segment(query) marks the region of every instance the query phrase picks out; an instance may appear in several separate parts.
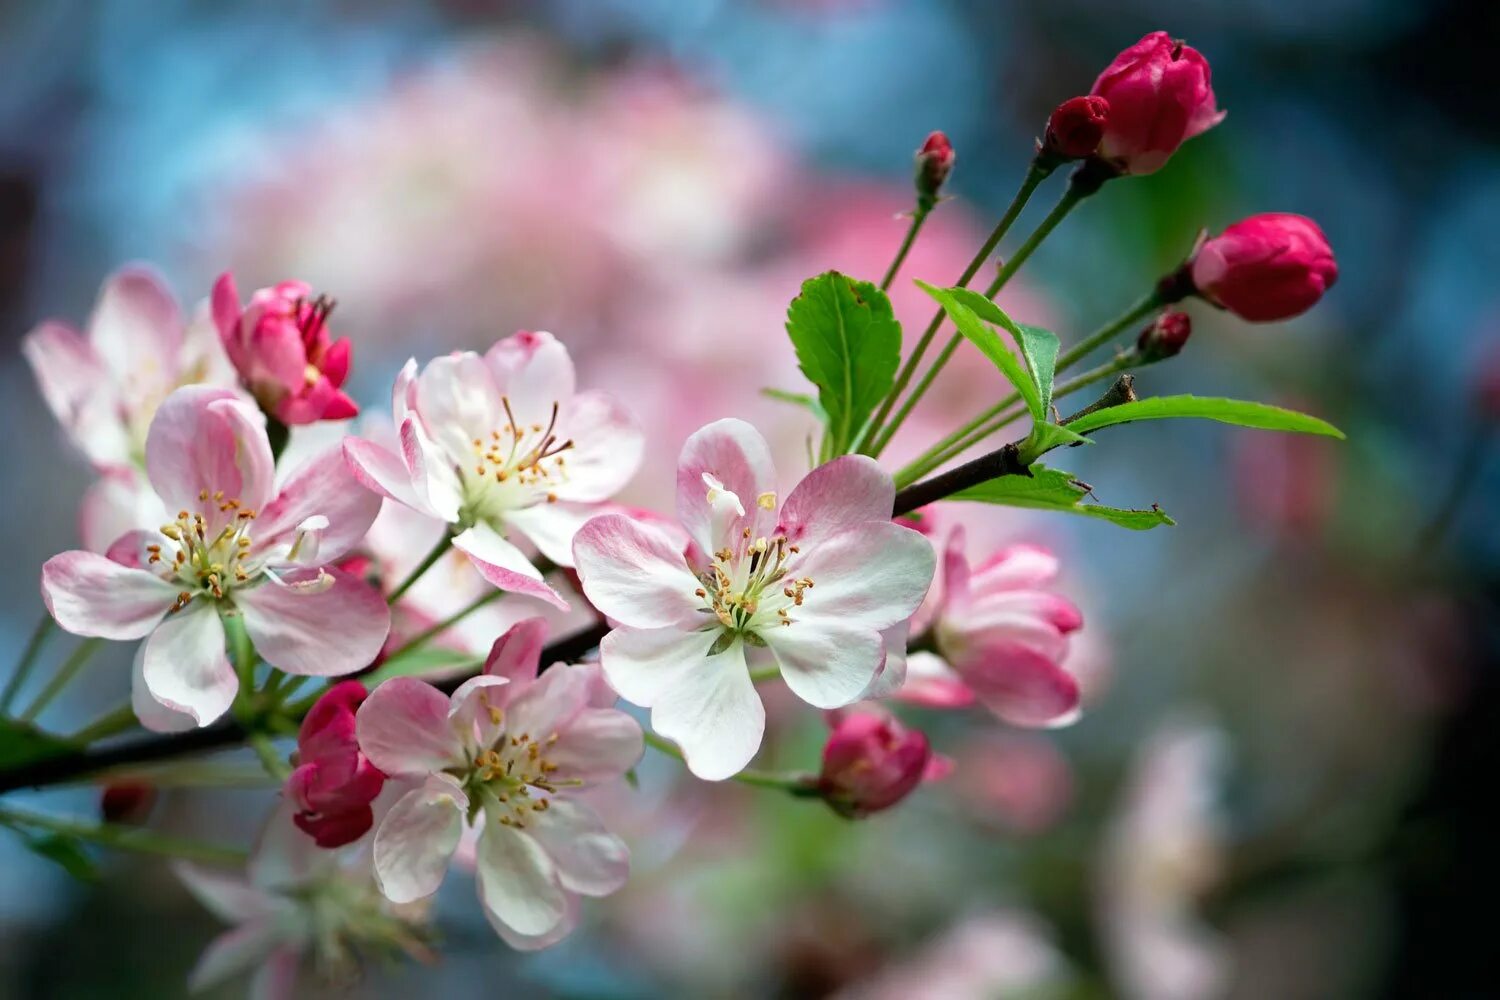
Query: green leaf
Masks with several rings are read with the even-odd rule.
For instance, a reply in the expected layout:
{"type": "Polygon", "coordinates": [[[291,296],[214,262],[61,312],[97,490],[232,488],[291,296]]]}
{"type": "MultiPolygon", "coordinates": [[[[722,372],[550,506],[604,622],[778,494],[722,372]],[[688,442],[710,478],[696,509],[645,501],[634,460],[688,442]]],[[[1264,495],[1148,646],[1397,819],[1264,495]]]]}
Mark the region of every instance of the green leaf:
{"type": "Polygon", "coordinates": [[[0,768],[8,768],[36,762],[49,757],[75,750],[74,745],[68,741],[41,730],[29,723],[11,719],[0,719],[0,768]]]}
{"type": "Polygon", "coordinates": [[[33,852],[57,864],[80,882],[98,882],[99,874],[93,859],[84,849],[81,843],[73,838],[54,833],[32,835],[23,833],[23,842],[33,852]]]}
{"type": "Polygon", "coordinates": [[[808,411],[822,424],[827,425],[828,421],[828,414],[816,398],[808,394],[788,391],[770,387],[766,387],[761,389],[761,395],[767,398],[796,405],[808,411]]]}
{"type": "MultiPolygon", "coordinates": [[[[959,332],[996,365],[1021,395],[1035,423],[1046,423],[1048,415],[1040,387],[1029,369],[1021,364],[1003,342],[996,331],[986,324],[968,303],[975,299],[993,305],[981,296],[964,289],[941,289],[920,281],[916,283],[942,307],[958,328],[959,332]]],[[[1050,382],[1047,392],[1050,400],[1050,382]]]]}
{"type": "Polygon", "coordinates": [[[1071,422],[1068,427],[1079,434],[1118,424],[1137,421],[1170,418],[1201,418],[1244,427],[1320,435],[1342,439],[1346,436],[1334,426],[1316,417],[1261,403],[1230,399],[1180,395],[1148,398],[1098,410],[1071,422]]]}
{"type": "Polygon", "coordinates": [[[947,291],[982,320],[999,326],[1010,334],[1020,350],[1038,390],[1041,413],[1050,415],[1056,360],[1060,346],[1059,338],[1052,332],[1040,327],[1017,323],[994,302],[981,294],[967,288],[952,288],[947,291]]]}
{"type": "Polygon", "coordinates": [[[1163,525],[1174,525],[1174,521],[1156,506],[1146,510],[1120,509],[1082,502],[1090,492],[1088,487],[1065,472],[1033,464],[1030,477],[1017,475],[1003,476],[984,482],[953,495],[950,499],[975,501],[1015,507],[1058,511],[1101,519],[1132,530],[1145,530],[1163,525]]]}
{"type": "Polygon", "coordinates": [[[872,284],[831,271],[805,281],[799,295],[789,304],[786,327],[803,373],[817,386],[834,454],[842,454],[851,449],[878,404],[891,391],[900,357],[902,335],[887,296],[872,284]]]}
{"type": "Polygon", "coordinates": [[[460,667],[474,666],[476,656],[466,651],[436,647],[424,647],[405,653],[384,662],[375,670],[360,678],[368,687],[372,688],[387,679],[404,676],[422,677],[435,674],[442,674],[460,667]]]}
{"type": "Polygon", "coordinates": [[[1070,426],[1066,427],[1051,423],[1036,423],[1033,427],[1027,439],[1023,444],[1021,459],[1028,465],[1047,452],[1058,447],[1081,444],[1093,444],[1092,440],[1077,433],[1070,426]]]}

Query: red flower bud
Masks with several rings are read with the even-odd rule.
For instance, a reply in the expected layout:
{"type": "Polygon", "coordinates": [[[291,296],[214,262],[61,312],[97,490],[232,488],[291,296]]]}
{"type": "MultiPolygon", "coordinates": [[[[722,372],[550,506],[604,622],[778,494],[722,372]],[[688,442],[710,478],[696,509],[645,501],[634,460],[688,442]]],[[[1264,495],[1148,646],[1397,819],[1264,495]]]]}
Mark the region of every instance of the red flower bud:
{"type": "Polygon", "coordinates": [[[933,131],[916,154],[915,184],[921,201],[929,206],[934,202],[952,170],[956,156],[955,152],[946,135],[940,131],[933,131]]]}
{"type": "Polygon", "coordinates": [[[1295,214],[1270,213],[1253,216],[1228,227],[1221,235],[1208,239],[1197,251],[1189,266],[1192,283],[1199,295],[1249,321],[1264,322],[1287,319],[1302,313],[1315,304],[1338,277],[1337,263],[1322,231],[1311,219],[1295,214]]]}
{"type": "Polygon", "coordinates": [[[127,780],[111,783],[104,788],[100,801],[100,813],[103,820],[108,823],[136,825],[146,821],[157,799],[156,787],[145,782],[127,780]]]}
{"type": "Polygon", "coordinates": [[[819,788],[825,799],[836,811],[853,818],[863,817],[895,805],[914,790],[928,771],[932,755],[927,737],[919,731],[907,729],[897,720],[882,713],[866,710],[851,710],[838,715],[824,749],[819,788]]]}
{"type": "Polygon", "coordinates": [[[1172,357],[1180,353],[1191,335],[1192,326],[1190,317],[1184,312],[1168,310],[1159,315],[1149,326],[1142,330],[1136,345],[1144,360],[1157,361],[1172,357]]]}
{"type": "Polygon", "coordinates": [[[292,820],[322,848],[338,847],[358,839],[374,825],[371,803],[381,790],[386,777],[359,750],[355,734],[355,712],[368,693],[359,681],[343,681],[330,688],[309,711],[299,730],[297,766],[287,780],[283,793],[298,808],[292,820]]]}
{"type": "Polygon", "coordinates": [[[1119,54],[1097,79],[1090,93],[1107,100],[1110,112],[1097,154],[1125,174],[1148,174],[1162,167],[1182,143],[1219,123],[1225,114],[1217,109],[1208,61],[1195,50],[1164,32],[1153,32],[1119,54]]]}
{"type": "Polygon", "coordinates": [[[1068,99],[1055,109],[1049,119],[1041,151],[1044,156],[1057,161],[1080,159],[1091,156],[1095,153],[1104,134],[1109,112],[1109,102],[1101,97],[1090,95],[1068,99]]]}

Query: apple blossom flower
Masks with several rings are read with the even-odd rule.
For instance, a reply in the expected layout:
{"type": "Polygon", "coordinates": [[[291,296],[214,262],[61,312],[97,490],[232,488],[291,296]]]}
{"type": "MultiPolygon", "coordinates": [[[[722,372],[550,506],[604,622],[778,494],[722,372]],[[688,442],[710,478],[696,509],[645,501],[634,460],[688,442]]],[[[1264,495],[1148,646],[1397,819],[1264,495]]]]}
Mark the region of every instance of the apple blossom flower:
{"type": "Polygon", "coordinates": [[[376,830],[373,853],[376,880],[389,900],[406,904],[435,893],[468,825],[479,829],[476,857],[478,895],[486,915],[502,939],[518,949],[537,949],[554,943],[571,932],[578,915],[578,896],[606,896],[622,886],[628,874],[629,850],[576,795],[579,790],[620,777],[638,761],[644,747],[639,724],[612,706],[616,698],[594,663],[537,672],[546,626],[538,618],[518,624],[495,642],[482,674],[465,682],[451,697],[415,678],[395,677],[375,689],[356,714],[359,746],[372,763],[394,778],[418,783],[389,809],[376,830]]]}
{"type": "Polygon", "coordinates": [[[523,552],[505,537],[512,529],[529,539],[546,558],[559,565],[572,565],[571,540],[575,530],[629,479],[640,461],[643,439],[630,417],[605,394],[574,391],[574,366],[564,346],[545,332],[522,332],[497,342],[484,356],[465,351],[434,359],[419,373],[414,359],[398,375],[393,394],[394,419],[400,433],[400,457],[370,441],[350,437],[344,444],[345,455],[356,477],[372,490],[454,527],[453,545],[467,554],[486,581],[502,589],[541,598],[565,609],[566,605],[523,552]]]}
{"type": "MultiPolygon", "coordinates": [[[[377,654],[389,629],[389,613],[379,593],[330,565],[363,536],[379,510],[380,499],[357,487],[336,449],[328,451],[299,467],[276,493],[273,462],[261,413],[229,390],[194,385],[177,390],[160,406],[145,443],[145,461],[150,483],[175,519],[155,530],[136,530],[121,537],[105,555],[75,550],[52,557],[42,568],[42,595],[59,626],[75,634],[119,640],[147,639],[140,652],[138,704],[151,700],[204,726],[226,712],[238,688],[237,674],[226,659],[224,618],[238,618],[262,659],[287,673],[330,677],[362,668],[377,654]]],[[[148,712],[141,720],[149,726],[157,716],[148,712]]]]}
{"type": "Polygon", "coordinates": [[[831,731],[823,749],[819,788],[825,800],[837,811],[852,818],[861,818],[894,806],[912,792],[929,773],[934,755],[926,735],[919,730],[907,728],[887,712],[871,707],[830,712],[831,731]]]}
{"type": "Polygon", "coordinates": [[[285,797],[298,808],[292,818],[297,828],[312,837],[320,848],[334,848],[356,841],[375,824],[371,804],[385,785],[385,775],[360,752],[355,733],[355,712],[368,695],[363,684],[352,679],[335,684],[324,693],[305,716],[299,730],[296,764],[285,784],[285,797]]]}
{"type": "Polygon", "coordinates": [[[368,859],[342,852],[319,850],[292,825],[286,804],[273,812],[252,853],[243,878],[182,861],[172,867],[187,889],[210,913],[234,927],[210,943],[189,975],[188,986],[193,993],[208,990],[253,969],[249,995],[260,1000],[290,1000],[297,995],[305,958],[310,956],[325,979],[347,978],[353,970],[355,945],[364,950],[400,951],[419,956],[427,954],[417,914],[390,904],[377,890],[370,876],[368,859]]]}
{"type": "Polygon", "coordinates": [[[327,321],[336,303],[324,296],[312,297],[311,287],[301,281],[287,281],[256,291],[242,310],[232,274],[226,271],[215,283],[212,295],[212,316],[227,354],[245,385],[266,412],[285,425],[295,425],[353,418],[359,407],[340,390],[349,372],[352,348],[346,337],[331,341],[327,321]]]}
{"type": "Polygon", "coordinates": [[[1092,156],[1098,148],[1108,122],[1109,104],[1105,98],[1094,95],[1087,95],[1068,99],[1060,104],[1050,115],[1039,153],[1053,164],[1092,156]]]}
{"type": "Polygon", "coordinates": [[[1313,220],[1293,213],[1262,213],[1235,223],[1200,245],[1188,267],[1193,287],[1201,297],[1250,322],[1271,322],[1290,318],[1309,310],[1338,279],[1338,266],[1325,235],[1313,220]]]}
{"type": "Polygon", "coordinates": [[[1227,980],[1231,958],[1226,942],[1196,914],[1197,899],[1222,873],[1225,820],[1219,798],[1226,749],[1224,733],[1201,719],[1181,715],[1168,720],[1146,739],[1132,766],[1122,806],[1106,836],[1100,873],[1099,916],[1107,959],[1124,996],[1133,1000],[1219,996],[1227,980]]]}
{"type": "Polygon", "coordinates": [[[935,555],[925,538],[890,521],[894,490],[891,477],[867,456],[844,456],[815,469],[789,494],[779,513],[772,462],[764,438],[743,421],[728,419],[709,424],[689,437],[678,460],[677,511],[689,544],[656,526],[619,515],[597,516],[577,533],[573,549],[584,592],[595,607],[618,625],[601,643],[601,661],[610,683],[628,701],[652,709],[652,726],[681,746],[690,769],[701,778],[721,781],[742,769],[757,752],[766,717],[746,664],[747,647],[769,648],[793,694],[821,709],[841,708],[859,699],[878,681],[887,662],[883,631],[899,625],[917,609],[932,579],[935,555]]]}
{"type": "Polygon", "coordinates": [[[965,531],[955,527],[949,534],[938,579],[928,600],[913,619],[914,651],[908,661],[908,683],[897,695],[900,699],[942,707],[963,705],[963,687],[1001,719],[1019,726],[1063,726],[1077,720],[1081,695],[1079,680],[1065,667],[1071,634],[1082,626],[1081,614],[1072,602],[1046,588],[1057,576],[1058,562],[1053,553],[1033,545],[1016,545],[1000,550],[973,568],[964,553],[965,531]]]}
{"type": "Polygon", "coordinates": [[[1217,125],[1226,115],[1216,107],[1209,64],[1198,51],[1162,31],[1150,33],[1118,55],[1095,81],[1091,93],[1108,101],[1107,123],[1097,154],[1124,174],[1148,174],[1160,169],[1183,142],[1217,125]]]}

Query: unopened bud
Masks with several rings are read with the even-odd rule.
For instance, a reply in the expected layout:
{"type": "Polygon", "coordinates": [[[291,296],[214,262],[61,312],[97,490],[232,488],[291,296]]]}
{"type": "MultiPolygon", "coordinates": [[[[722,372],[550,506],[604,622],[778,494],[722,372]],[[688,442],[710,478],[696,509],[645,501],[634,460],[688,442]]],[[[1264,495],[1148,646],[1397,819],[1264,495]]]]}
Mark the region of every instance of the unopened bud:
{"type": "Polygon", "coordinates": [[[952,171],[956,154],[947,136],[942,131],[933,131],[916,153],[915,182],[920,204],[929,209],[935,204],[941,189],[952,171]]]}
{"type": "Polygon", "coordinates": [[[1142,331],[1136,344],[1143,361],[1158,361],[1178,355],[1191,336],[1192,326],[1190,317],[1186,313],[1174,310],[1166,310],[1142,331]]]}
{"type": "Polygon", "coordinates": [[[146,782],[134,781],[119,781],[106,786],[101,794],[100,815],[105,822],[117,824],[138,825],[146,821],[156,801],[157,793],[156,787],[146,782]]]}
{"type": "Polygon", "coordinates": [[[1107,126],[1109,102],[1100,96],[1089,95],[1071,98],[1059,105],[1050,116],[1039,153],[1054,164],[1089,157],[1096,152],[1107,126]]]}
{"type": "Polygon", "coordinates": [[[824,749],[819,788],[824,798],[835,811],[852,818],[860,818],[891,807],[902,800],[921,783],[928,770],[932,755],[927,737],[920,731],[906,728],[894,718],[873,710],[852,710],[838,715],[824,749]]]}

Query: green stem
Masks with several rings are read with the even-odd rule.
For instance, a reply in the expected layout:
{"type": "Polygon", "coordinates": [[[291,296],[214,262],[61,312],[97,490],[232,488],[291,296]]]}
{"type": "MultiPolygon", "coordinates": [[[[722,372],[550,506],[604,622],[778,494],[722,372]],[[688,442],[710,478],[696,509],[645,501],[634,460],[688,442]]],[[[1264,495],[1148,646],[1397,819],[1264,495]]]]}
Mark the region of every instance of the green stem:
{"type": "MultiPolygon", "coordinates": [[[[800,796],[807,796],[815,780],[811,775],[795,773],[780,774],[746,769],[732,776],[735,781],[752,786],[770,788],[800,796]]],[[[663,753],[685,761],[682,751],[674,744],[646,728],[644,735],[646,744],[663,753]]]]}
{"type": "Polygon", "coordinates": [[[24,721],[32,721],[66,688],[102,644],[103,640],[98,638],[88,638],[78,645],[27,709],[22,712],[20,718],[24,721]]]}
{"type": "Polygon", "coordinates": [[[239,715],[251,711],[255,685],[254,673],[258,658],[254,645],[245,628],[243,618],[236,614],[221,614],[222,625],[227,636],[233,663],[237,674],[239,687],[235,700],[235,706],[239,715]]]}
{"type": "Polygon", "coordinates": [[[445,532],[441,539],[416,567],[387,598],[387,603],[393,605],[420,579],[423,574],[439,561],[448,550],[452,541],[452,535],[445,532]]]}
{"type": "Polygon", "coordinates": [[[912,214],[909,227],[895,257],[888,268],[879,286],[882,291],[888,290],[913,246],[914,242],[930,211],[919,206],[912,214]]]}
{"type": "Polygon", "coordinates": [[[470,615],[503,596],[505,592],[497,589],[488,592],[453,614],[419,633],[392,652],[386,659],[394,659],[421,646],[434,637],[457,624],[470,615]]]}
{"type": "Polygon", "coordinates": [[[1120,316],[1097,330],[1059,356],[1056,362],[1055,372],[1061,373],[1100,346],[1106,343],[1162,305],[1161,296],[1154,290],[1139,300],[1120,316]]]}
{"type": "Polygon", "coordinates": [[[35,626],[18,662],[3,691],[0,695],[0,714],[9,714],[15,699],[28,676],[40,652],[54,629],[55,624],[50,614],[44,614],[35,626]]]}
{"type": "Polygon", "coordinates": [[[69,741],[83,745],[118,734],[134,727],[137,721],[132,705],[126,703],[106,713],[80,729],[69,737],[69,741]]]}
{"type": "Polygon", "coordinates": [[[774,680],[780,677],[780,671],[778,667],[774,665],[765,666],[751,669],[750,674],[753,683],[760,683],[774,680]]]}
{"type": "MultiPolygon", "coordinates": [[[[966,267],[954,287],[966,287],[993,252],[1020,214],[1039,184],[1053,171],[1049,168],[1042,168],[1033,160],[1020,187],[1002,216],[984,243],[966,267]]],[[[898,398],[910,382],[945,317],[943,310],[938,309],[915,346],[911,355],[901,369],[890,392],[863,435],[866,442],[872,441],[889,415],[898,398]]]]}
{"type": "Polygon", "coordinates": [[[249,742],[267,773],[279,782],[287,778],[291,770],[286,758],[275,747],[274,743],[266,734],[257,732],[250,735],[249,742]]]}
{"type": "MultiPolygon", "coordinates": [[[[1054,229],[1087,196],[1074,185],[1070,185],[1053,208],[1010,259],[1005,262],[984,294],[986,298],[993,299],[1054,229]]],[[[894,436],[906,418],[931,386],[953,355],[962,339],[960,334],[954,333],[942,350],[891,420],[872,442],[867,454],[877,458],[894,436]]]]}
{"type": "Polygon", "coordinates": [[[116,849],[214,864],[235,866],[245,863],[248,853],[241,849],[160,835],[144,828],[109,824],[95,824],[56,817],[0,805],[0,824],[32,830],[39,830],[87,841],[116,849]]]}
{"type": "Polygon", "coordinates": [[[1417,552],[1428,549],[1440,542],[1455,520],[1471,490],[1477,481],[1492,439],[1494,425],[1483,417],[1477,417],[1471,424],[1448,489],[1433,518],[1418,536],[1417,552]]]}

